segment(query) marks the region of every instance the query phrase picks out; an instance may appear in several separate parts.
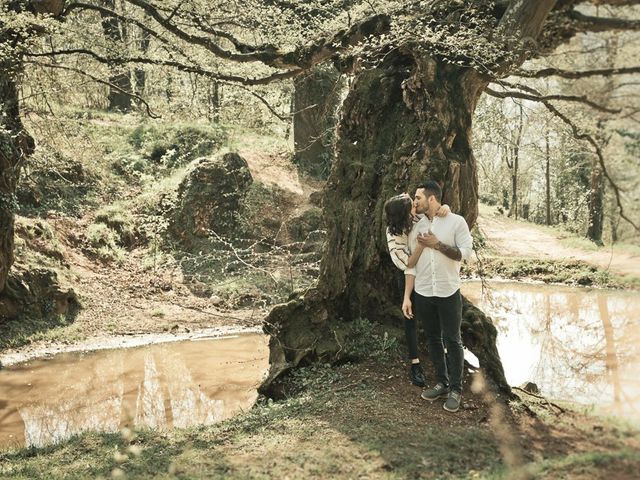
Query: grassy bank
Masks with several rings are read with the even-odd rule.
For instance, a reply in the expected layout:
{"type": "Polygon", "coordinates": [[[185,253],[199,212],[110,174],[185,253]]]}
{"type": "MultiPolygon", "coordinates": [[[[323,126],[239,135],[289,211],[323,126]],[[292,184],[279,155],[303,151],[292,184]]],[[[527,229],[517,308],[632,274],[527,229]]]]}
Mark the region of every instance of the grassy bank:
{"type": "Polygon", "coordinates": [[[526,405],[537,415],[530,415],[522,404],[498,407],[485,401],[488,397],[465,392],[465,408],[454,415],[443,411],[439,402],[431,404],[419,399],[420,390],[407,381],[405,369],[400,359],[386,355],[371,357],[360,363],[333,368],[318,366],[299,370],[285,385],[286,399],[278,402],[264,401],[244,414],[213,426],[163,431],[139,430],[108,434],[87,433],[55,446],[0,453],[0,477],[13,479],[66,478],[362,478],[492,479],[497,478],[629,478],[640,469],[640,446],[633,428],[591,417],[570,410],[560,414],[558,409],[540,400],[526,405]]]}
{"type": "Polygon", "coordinates": [[[539,281],[547,283],[557,283],[571,285],[618,289],[635,289],[640,288],[640,278],[619,275],[578,260],[555,260],[513,257],[483,256],[479,261],[471,265],[465,264],[463,268],[463,273],[468,276],[482,276],[488,278],[497,278],[524,281],[539,281]]]}

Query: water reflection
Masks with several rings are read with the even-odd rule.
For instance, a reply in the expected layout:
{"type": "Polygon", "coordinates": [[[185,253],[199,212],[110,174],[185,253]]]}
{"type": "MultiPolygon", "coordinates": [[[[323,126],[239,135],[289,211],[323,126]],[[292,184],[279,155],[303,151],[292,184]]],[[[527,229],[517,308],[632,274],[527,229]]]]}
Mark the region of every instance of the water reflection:
{"type": "Polygon", "coordinates": [[[67,438],[74,434],[88,430],[115,432],[124,426],[143,426],[157,428],[176,426],[181,427],[218,422],[250,407],[257,397],[256,389],[268,368],[268,341],[263,335],[243,335],[235,338],[167,343],[132,349],[104,351],[81,354],[61,354],[49,360],[38,360],[0,370],[0,447],[28,445],[41,446],[67,438]]]}
{"type": "Polygon", "coordinates": [[[463,288],[463,293],[492,317],[498,330],[498,346],[503,362],[507,379],[511,385],[519,385],[526,381],[534,381],[544,394],[552,398],[573,400],[589,404],[597,404],[607,411],[640,419],[640,381],[636,375],[640,364],[640,298],[636,293],[555,286],[494,282],[484,293],[479,282],[469,282],[463,288]]]}

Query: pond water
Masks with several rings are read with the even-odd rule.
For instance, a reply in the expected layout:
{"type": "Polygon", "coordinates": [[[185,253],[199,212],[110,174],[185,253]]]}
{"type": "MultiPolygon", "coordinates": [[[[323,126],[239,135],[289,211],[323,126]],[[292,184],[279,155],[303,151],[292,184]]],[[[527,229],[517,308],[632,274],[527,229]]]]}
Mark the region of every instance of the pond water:
{"type": "Polygon", "coordinates": [[[217,339],[203,339],[159,344],[127,349],[61,354],[49,359],[38,359],[0,370],[0,449],[15,446],[40,446],[56,442],[86,430],[117,432],[124,426],[162,428],[212,424],[230,417],[252,406],[257,397],[257,388],[268,370],[268,338],[259,334],[249,334],[217,339]]]}
{"type": "Polygon", "coordinates": [[[462,292],[492,318],[498,331],[498,346],[507,380],[511,385],[518,386],[527,381],[536,383],[542,394],[552,399],[568,400],[596,406],[600,412],[619,415],[640,421],[640,295],[636,292],[615,291],[551,285],[504,282],[489,282],[488,289],[483,290],[480,282],[468,282],[463,285],[462,292]]]}
{"type": "MultiPolygon", "coordinates": [[[[0,448],[29,445],[40,446],[59,441],[86,430],[116,432],[124,426],[162,428],[216,423],[251,407],[257,398],[257,389],[268,369],[268,339],[259,333],[216,339],[199,339],[124,349],[61,354],[0,369],[0,448]]],[[[528,381],[536,383],[544,396],[596,405],[603,411],[640,421],[640,297],[638,293],[519,283],[493,282],[484,291],[480,282],[466,282],[462,289],[464,294],[492,317],[498,330],[498,346],[508,382],[516,386],[528,381]]]]}

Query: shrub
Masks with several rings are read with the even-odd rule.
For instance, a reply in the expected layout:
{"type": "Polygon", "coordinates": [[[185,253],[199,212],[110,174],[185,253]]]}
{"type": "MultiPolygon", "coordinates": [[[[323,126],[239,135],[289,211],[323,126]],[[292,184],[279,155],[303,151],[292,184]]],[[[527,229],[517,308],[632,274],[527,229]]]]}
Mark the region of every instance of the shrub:
{"type": "Polygon", "coordinates": [[[172,168],[186,164],[199,157],[209,155],[220,147],[225,138],[224,130],[216,126],[190,125],[151,126],[141,125],[132,132],[129,137],[129,143],[141,152],[142,156],[152,161],[156,164],[168,168],[172,168]]]}
{"type": "Polygon", "coordinates": [[[135,233],[134,220],[130,212],[118,205],[111,205],[101,209],[96,213],[95,224],[104,224],[117,234],[117,238],[116,243],[121,246],[132,246],[135,241],[135,233]]]}

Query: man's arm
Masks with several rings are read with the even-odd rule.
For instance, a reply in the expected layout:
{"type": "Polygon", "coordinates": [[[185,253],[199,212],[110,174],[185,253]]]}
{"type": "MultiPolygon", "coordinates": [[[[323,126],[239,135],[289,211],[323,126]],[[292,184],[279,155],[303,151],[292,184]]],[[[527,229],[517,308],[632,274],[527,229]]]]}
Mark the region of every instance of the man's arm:
{"type": "Polygon", "coordinates": [[[422,235],[418,237],[418,243],[428,248],[432,248],[439,251],[449,258],[458,261],[462,260],[462,254],[458,247],[454,246],[450,246],[445,244],[437,239],[435,235],[431,233],[427,233],[422,235]]]}
{"type": "Polygon", "coordinates": [[[432,248],[439,251],[450,259],[457,261],[464,259],[468,259],[471,255],[473,241],[465,220],[461,217],[456,227],[454,239],[455,246],[448,245],[438,240],[436,236],[431,233],[428,233],[418,237],[418,243],[428,248],[432,248]]]}
{"type": "Polygon", "coordinates": [[[439,251],[446,256],[451,259],[457,261],[462,261],[462,254],[459,248],[455,246],[451,246],[447,245],[440,241],[438,241],[434,247],[435,250],[439,251]]]}
{"type": "Polygon", "coordinates": [[[455,234],[455,242],[461,254],[461,259],[466,260],[470,258],[472,254],[473,250],[473,239],[469,230],[469,228],[465,219],[461,217],[458,223],[455,234]]]}

